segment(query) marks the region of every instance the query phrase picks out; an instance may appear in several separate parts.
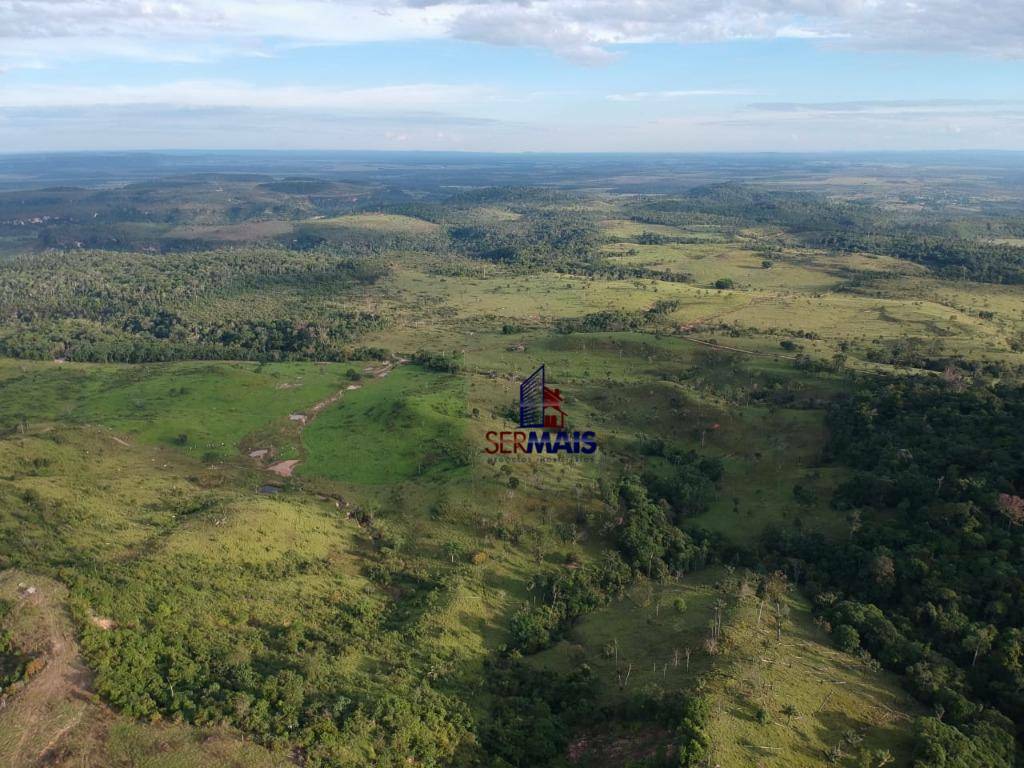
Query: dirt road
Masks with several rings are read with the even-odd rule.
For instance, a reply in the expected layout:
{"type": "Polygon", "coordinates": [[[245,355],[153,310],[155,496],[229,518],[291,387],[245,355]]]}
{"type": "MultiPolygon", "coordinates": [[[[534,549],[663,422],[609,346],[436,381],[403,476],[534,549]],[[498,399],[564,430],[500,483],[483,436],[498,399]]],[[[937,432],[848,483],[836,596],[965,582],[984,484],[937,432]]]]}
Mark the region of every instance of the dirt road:
{"type": "Polygon", "coordinates": [[[56,582],[17,571],[10,570],[0,573],[0,595],[15,605],[6,623],[16,643],[45,661],[45,666],[18,689],[0,700],[0,764],[14,768],[33,768],[47,763],[69,733],[79,725],[92,704],[88,689],[90,674],[80,658],[70,619],[64,606],[66,589],[56,582]]]}
{"type": "MultiPolygon", "coordinates": [[[[360,389],[362,384],[351,384],[315,404],[301,414],[294,414],[303,418],[294,420],[297,433],[301,435],[302,431],[311,424],[314,419],[328,407],[338,402],[347,392],[360,389]]],[[[286,478],[292,476],[301,459],[291,459],[275,462],[265,467],[266,471],[286,478]]],[[[396,366],[404,364],[409,361],[401,358],[393,362],[385,362],[378,366],[369,366],[364,369],[364,374],[375,379],[385,378],[396,366]]]]}

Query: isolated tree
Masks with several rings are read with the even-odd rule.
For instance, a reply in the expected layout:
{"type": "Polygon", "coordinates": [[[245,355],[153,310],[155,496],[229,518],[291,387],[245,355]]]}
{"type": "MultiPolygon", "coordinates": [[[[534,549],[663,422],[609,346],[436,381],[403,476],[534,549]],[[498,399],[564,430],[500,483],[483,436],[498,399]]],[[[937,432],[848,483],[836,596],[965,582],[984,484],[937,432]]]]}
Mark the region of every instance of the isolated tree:
{"type": "Polygon", "coordinates": [[[966,386],[966,381],[964,375],[954,366],[950,365],[945,368],[942,377],[943,381],[952,389],[957,392],[962,392],[966,386]]]}
{"type": "Polygon", "coordinates": [[[859,634],[853,626],[842,624],[835,627],[833,634],[837,646],[846,653],[852,654],[860,648],[860,639],[859,634]]]}
{"type": "Polygon", "coordinates": [[[778,612],[778,607],[787,591],[789,586],[785,574],[781,571],[775,571],[767,576],[760,582],[757,593],[760,601],[757,617],[757,625],[759,628],[763,609],[767,603],[775,604],[778,612]]]}
{"type": "Polygon", "coordinates": [[[776,618],[777,641],[781,642],[784,623],[785,619],[790,614],[789,606],[786,602],[780,599],[775,602],[776,618]]]}
{"type": "Polygon", "coordinates": [[[978,658],[983,653],[987,653],[991,648],[998,634],[997,630],[994,626],[988,625],[974,625],[966,638],[962,641],[965,649],[973,652],[972,667],[975,666],[978,658]]]}
{"type": "Polygon", "coordinates": [[[878,552],[872,561],[870,567],[870,572],[872,577],[877,584],[882,584],[891,583],[895,577],[895,563],[892,557],[883,552],[878,552]]]}

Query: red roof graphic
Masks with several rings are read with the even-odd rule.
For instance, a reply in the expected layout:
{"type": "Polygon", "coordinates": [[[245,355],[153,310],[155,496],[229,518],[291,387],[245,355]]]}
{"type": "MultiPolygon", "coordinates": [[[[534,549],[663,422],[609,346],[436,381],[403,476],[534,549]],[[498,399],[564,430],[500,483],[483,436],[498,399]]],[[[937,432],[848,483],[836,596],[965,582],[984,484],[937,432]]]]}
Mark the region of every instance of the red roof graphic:
{"type": "Polygon", "coordinates": [[[557,429],[562,430],[565,426],[566,415],[562,407],[563,397],[559,389],[545,386],[543,390],[543,424],[545,428],[557,429]]]}

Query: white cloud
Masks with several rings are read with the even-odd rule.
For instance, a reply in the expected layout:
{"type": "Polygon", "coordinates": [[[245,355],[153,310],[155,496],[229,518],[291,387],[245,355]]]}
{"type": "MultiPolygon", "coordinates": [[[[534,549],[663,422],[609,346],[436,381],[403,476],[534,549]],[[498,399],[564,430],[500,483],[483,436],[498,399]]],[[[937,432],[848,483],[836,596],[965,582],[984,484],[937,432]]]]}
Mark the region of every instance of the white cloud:
{"type": "Polygon", "coordinates": [[[759,142],[777,150],[790,148],[802,151],[904,149],[1024,149],[1024,101],[1002,100],[935,99],[931,100],[883,100],[809,103],[789,102],[754,104],[730,114],[696,116],[679,120],[668,118],[656,122],[662,127],[712,135],[723,141],[737,141],[744,137],[752,143],[759,142]]]}
{"type": "MultiPolygon", "coordinates": [[[[137,91],[116,88],[105,104],[93,104],[93,94],[70,91],[35,100],[4,98],[22,106],[0,106],[0,144],[6,152],[63,149],[376,149],[512,151],[792,151],[965,149],[1024,149],[1024,106],[1014,101],[897,101],[776,104],[710,107],[652,119],[636,119],[636,110],[628,103],[599,117],[569,111],[532,121],[505,120],[468,113],[470,105],[456,103],[461,96],[444,92],[403,111],[393,98],[399,91],[384,94],[347,91],[341,95],[280,93],[282,106],[262,101],[273,91],[247,92],[235,96],[235,106],[223,106],[214,86],[206,85],[187,104],[175,105],[177,91],[169,88],[143,104],[137,91]],[[320,106],[309,108],[307,97],[320,106]]],[[[699,99],[695,106],[705,107],[709,102],[699,99]]],[[[192,86],[177,84],[192,93],[192,86]]]]}
{"type": "Polygon", "coordinates": [[[496,120],[432,112],[341,112],[324,109],[280,109],[269,107],[175,107],[167,105],[126,104],[122,105],[0,108],[0,144],[5,152],[68,150],[231,149],[421,149],[471,150],[515,145],[531,134],[529,128],[496,120]]]}
{"type": "Polygon", "coordinates": [[[605,99],[614,102],[630,102],[653,101],[662,102],[697,97],[732,96],[750,96],[750,91],[713,89],[697,89],[691,90],[640,91],[608,94],[605,99]]]}
{"type": "MultiPolygon", "coordinates": [[[[611,55],[613,45],[658,42],[686,43],[746,39],[801,38],[830,39],[836,44],[883,48],[967,51],[992,55],[1024,56],[1024,4],[1017,0],[990,0],[984,4],[952,0],[699,0],[531,0],[484,2],[468,0],[456,16],[450,32],[457,37],[496,43],[542,46],[574,58],[593,59],[611,55]]],[[[450,11],[452,4],[439,3],[436,7],[450,11]]]]}
{"type": "Polygon", "coordinates": [[[1024,4],[1018,0],[989,0],[983,4],[956,0],[633,0],[290,0],[41,0],[0,0],[0,60],[9,66],[101,54],[133,58],[202,59],[233,53],[256,53],[287,44],[345,43],[451,37],[500,45],[542,47],[585,63],[601,63],[615,58],[617,45],[657,42],[685,43],[745,39],[805,38],[829,40],[831,45],[939,51],[962,51],[997,56],[1024,57],[1024,4]]]}
{"type": "Polygon", "coordinates": [[[352,2],[348,0],[173,0],[0,0],[0,61],[13,67],[42,62],[57,62],[103,56],[160,61],[212,61],[235,55],[267,55],[278,46],[333,43],[341,44],[443,37],[452,23],[451,13],[442,8],[412,8],[391,0],[352,2]]]}
{"type": "Polygon", "coordinates": [[[151,86],[36,86],[0,90],[0,108],[30,108],[153,105],[193,108],[215,107],[222,108],[262,108],[318,110],[402,111],[441,108],[489,98],[492,92],[482,87],[435,84],[428,83],[352,89],[300,86],[255,86],[240,82],[226,81],[179,81],[151,86]]]}
{"type": "Polygon", "coordinates": [[[1024,100],[968,99],[934,99],[922,100],[904,99],[900,100],[869,100],[830,102],[763,102],[749,105],[752,110],[772,115],[773,119],[782,120],[805,121],[809,119],[839,119],[843,120],[876,119],[910,120],[915,118],[950,117],[961,115],[973,116],[982,115],[987,117],[1002,116],[1007,117],[1019,115],[1024,111],[1024,100]]]}

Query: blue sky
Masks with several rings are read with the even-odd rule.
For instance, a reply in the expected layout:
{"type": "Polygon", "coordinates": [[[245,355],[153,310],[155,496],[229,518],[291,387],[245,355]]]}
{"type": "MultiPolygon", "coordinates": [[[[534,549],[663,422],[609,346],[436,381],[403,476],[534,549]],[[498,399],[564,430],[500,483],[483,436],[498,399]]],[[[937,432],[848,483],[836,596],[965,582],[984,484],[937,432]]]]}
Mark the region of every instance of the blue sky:
{"type": "Polygon", "coordinates": [[[896,3],[885,0],[463,0],[297,0],[288,4],[266,0],[0,0],[0,151],[203,148],[402,149],[501,151],[800,151],[942,149],[1024,149],[1024,2],[1001,0],[980,4],[941,0],[896,3]]]}

